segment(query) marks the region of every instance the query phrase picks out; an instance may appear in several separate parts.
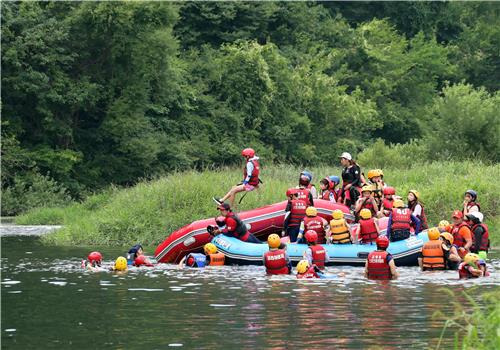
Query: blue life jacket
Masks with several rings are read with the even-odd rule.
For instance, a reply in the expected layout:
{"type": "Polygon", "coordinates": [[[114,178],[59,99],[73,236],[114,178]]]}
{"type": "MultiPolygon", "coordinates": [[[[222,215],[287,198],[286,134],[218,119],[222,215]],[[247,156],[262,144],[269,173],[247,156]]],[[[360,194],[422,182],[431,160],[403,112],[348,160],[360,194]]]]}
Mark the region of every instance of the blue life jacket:
{"type": "Polygon", "coordinates": [[[205,267],[207,262],[207,256],[201,253],[190,253],[186,258],[186,264],[188,267],[187,262],[190,256],[194,258],[194,265],[189,267],[199,267],[197,268],[205,267]]]}

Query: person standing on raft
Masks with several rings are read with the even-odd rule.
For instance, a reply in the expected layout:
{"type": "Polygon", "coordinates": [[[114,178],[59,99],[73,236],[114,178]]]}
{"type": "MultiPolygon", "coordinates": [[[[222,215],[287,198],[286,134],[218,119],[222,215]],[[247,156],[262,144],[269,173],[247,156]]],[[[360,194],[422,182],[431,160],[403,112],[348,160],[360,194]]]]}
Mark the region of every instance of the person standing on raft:
{"type": "Polygon", "coordinates": [[[213,199],[216,203],[220,205],[224,203],[228,198],[231,206],[234,206],[235,195],[240,192],[249,192],[254,190],[258,188],[259,184],[262,182],[259,178],[260,171],[259,158],[255,154],[254,149],[250,148],[246,148],[240,153],[246,160],[246,164],[244,170],[244,178],[241,184],[233,186],[229,192],[225,196],[221,198],[213,197],[213,199]]]}
{"type": "Polygon", "coordinates": [[[398,274],[394,260],[391,254],[386,251],[389,245],[389,241],[387,237],[383,236],[379,236],[376,241],[377,250],[370,252],[367,258],[365,265],[365,275],[368,279],[379,280],[385,280],[396,279],[398,276],[398,274]]]}
{"type": "Polygon", "coordinates": [[[207,227],[207,231],[214,236],[220,234],[226,235],[226,236],[238,238],[242,241],[250,243],[263,243],[248,231],[247,227],[239,217],[231,210],[231,206],[227,203],[222,203],[216,208],[220,211],[221,215],[224,219],[224,223],[221,223],[221,227],[215,227],[211,226],[207,227]]]}
{"type": "Polygon", "coordinates": [[[357,200],[360,194],[360,190],[363,183],[361,175],[361,169],[352,158],[351,154],[345,151],[340,157],[340,162],[343,167],[342,174],[342,180],[343,180],[341,192],[342,202],[345,205],[349,207],[354,204],[357,200]]]}

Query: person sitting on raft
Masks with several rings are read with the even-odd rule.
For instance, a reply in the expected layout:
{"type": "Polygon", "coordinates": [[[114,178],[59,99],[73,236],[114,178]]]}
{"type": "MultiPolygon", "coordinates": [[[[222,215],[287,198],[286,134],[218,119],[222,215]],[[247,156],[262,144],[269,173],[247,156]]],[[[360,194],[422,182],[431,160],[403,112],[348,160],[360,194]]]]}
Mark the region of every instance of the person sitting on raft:
{"type": "Polygon", "coordinates": [[[268,238],[269,251],[263,254],[263,263],[266,269],[266,273],[269,275],[284,274],[290,274],[292,270],[292,267],[290,259],[285,249],[280,247],[281,243],[280,237],[276,234],[271,234],[268,238]]]}
{"type": "Polygon", "coordinates": [[[440,238],[442,241],[442,247],[444,252],[446,263],[446,268],[450,270],[457,270],[459,265],[462,260],[459,255],[456,247],[453,243],[453,236],[448,232],[443,232],[440,234],[440,238]]]}
{"type": "Polygon", "coordinates": [[[455,210],[452,215],[453,225],[447,226],[447,231],[451,233],[454,239],[454,243],[457,247],[460,257],[464,257],[469,251],[473,243],[472,239],[472,235],[468,224],[464,220],[463,212],[459,210],[455,210]]]}
{"type": "Polygon", "coordinates": [[[320,181],[320,191],[319,198],[325,200],[327,200],[331,202],[336,203],[339,199],[340,191],[335,187],[339,184],[340,180],[338,176],[328,176],[330,177],[326,177],[320,181]]]}
{"type": "Polygon", "coordinates": [[[473,243],[469,250],[473,253],[479,254],[480,257],[483,256],[485,260],[489,249],[490,245],[489,234],[489,230],[487,225],[483,223],[484,215],[480,212],[473,212],[466,215],[470,223],[473,243]]]}
{"type": "Polygon", "coordinates": [[[390,240],[392,242],[403,240],[409,238],[411,233],[410,232],[411,225],[413,222],[415,229],[415,234],[418,234],[420,231],[420,220],[416,216],[411,213],[410,209],[404,207],[404,202],[399,199],[394,201],[393,206],[387,225],[387,236],[390,240]]]}
{"type": "Polygon", "coordinates": [[[438,228],[441,233],[446,232],[447,232],[447,228],[451,225],[450,224],[447,220],[441,220],[438,225],[438,228]]]}
{"type": "Polygon", "coordinates": [[[316,265],[312,264],[306,260],[301,260],[297,265],[297,275],[296,275],[298,279],[322,278],[326,278],[325,277],[321,271],[316,265]]]}
{"type": "Polygon", "coordinates": [[[359,191],[363,182],[361,175],[361,169],[352,158],[351,154],[345,151],[340,157],[340,162],[343,167],[342,176],[343,181],[341,191],[342,203],[347,206],[350,207],[356,202],[359,196],[359,191]]]}
{"type": "Polygon", "coordinates": [[[376,201],[374,197],[372,197],[372,186],[370,185],[364,185],[361,190],[361,194],[362,196],[356,201],[355,208],[355,215],[358,220],[359,220],[359,214],[362,209],[367,209],[371,211],[372,215],[376,215],[378,212],[378,206],[376,201]]]}
{"type": "Polygon", "coordinates": [[[330,226],[327,232],[327,239],[331,241],[331,243],[336,244],[351,244],[352,242],[351,237],[351,233],[348,225],[344,217],[344,213],[339,209],[335,209],[337,210],[332,211],[332,219],[330,222],[330,226]]]}
{"type": "Polygon", "coordinates": [[[394,197],[396,193],[395,188],[388,186],[383,189],[383,197],[381,207],[377,217],[381,218],[384,217],[388,217],[391,213],[393,207],[394,197]]]}
{"type": "Polygon", "coordinates": [[[319,216],[315,207],[306,207],[306,217],[301,221],[297,242],[299,243],[303,243],[303,233],[312,230],[316,232],[318,237],[318,243],[322,244],[326,243],[326,232],[329,228],[328,223],[325,219],[319,216]]]}
{"type": "Polygon", "coordinates": [[[408,201],[408,208],[411,210],[412,214],[416,216],[421,222],[421,230],[429,229],[428,228],[427,219],[425,213],[424,208],[421,202],[420,201],[420,195],[418,191],[414,190],[410,190],[407,197],[408,201]]]}
{"type": "Polygon", "coordinates": [[[444,270],[446,266],[445,250],[443,248],[443,243],[440,239],[440,233],[437,227],[433,227],[428,230],[428,235],[429,241],[425,242],[422,248],[418,258],[418,263],[422,271],[444,270]]]}
{"type": "Polygon", "coordinates": [[[474,212],[478,212],[480,211],[480,207],[479,203],[476,202],[477,198],[477,192],[473,190],[470,189],[465,192],[464,197],[463,206],[463,210],[462,210],[464,217],[470,213],[474,212]]]}
{"type": "Polygon", "coordinates": [[[87,260],[82,260],[82,268],[84,268],[91,271],[96,272],[101,270],[102,259],[102,255],[100,252],[94,251],[88,254],[87,260]]]}
{"type": "Polygon", "coordinates": [[[212,243],[208,243],[204,245],[204,254],[200,253],[191,253],[181,259],[179,266],[180,267],[188,266],[189,267],[199,268],[207,266],[223,266],[225,262],[225,254],[218,252],[217,247],[212,243]]]}
{"type": "MultiPolygon", "coordinates": [[[[217,208],[220,212],[224,220],[222,227],[212,227],[209,232],[210,234],[214,235],[222,234],[226,236],[238,238],[242,241],[250,243],[263,243],[248,231],[247,227],[239,217],[231,210],[231,206],[227,203],[221,203],[217,208]]],[[[208,230],[211,226],[207,227],[207,231],[208,230]]]]}
{"type": "Polygon", "coordinates": [[[141,244],[137,244],[130,248],[130,249],[127,254],[127,261],[128,265],[133,265],[136,258],[144,254],[143,248],[141,244]]]}
{"type": "Polygon", "coordinates": [[[127,259],[124,257],[121,256],[117,258],[114,264],[111,268],[111,272],[112,271],[124,272],[127,271],[128,265],[127,259]]]}
{"type": "Polygon", "coordinates": [[[368,184],[372,185],[372,194],[378,205],[380,208],[383,198],[383,190],[385,186],[385,185],[382,179],[383,175],[383,173],[381,169],[373,169],[368,171],[368,184]]]}
{"type": "Polygon", "coordinates": [[[485,277],[489,276],[489,272],[487,270],[486,264],[483,259],[482,261],[477,254],[471,253],[465,254],[464,261],[460,265],[458,269],[460,279],[467,279],[474,278],[485,277]]]}
{"type": "MultiPolygon", "coordinates": [[[[297,187],[299,189],[304,189],[309,191],[311,195],[310,198],[310,205],[312,206],[314,205],[313,200],[314,199],[318,198],[318,195],[317,190],[315,186],[312,182],[313,177],[312,173],[306,170],[304,170],[300,173],[299,178],[299,183],[297,187]]],[[[300,195],[298,199],[303,199],[300,195]]]]}
{"type": "Polygon", "coordinates": [[[290,236],[290,242],[296,242],[300,231],[301,223],[304,218],[306,214],[306,209],[308,206],[307,202],[298,198],[298,193],[299,189],[291,188],[287,190],[286,194],[289,199],[285,211],[285,217],[283,226],[282,237],[286,236],[290,236]]]}
{"type": "Polygon", "coordinates": [[[305,236],[308,247],[303,254],[303,258],[308,261],[310,265],[315,265],[321,270],[325,269],[325,264],[329,261],[329,257],[327,252],[325,248],[319,244],[317,244],[318,238],[316,231],[312,230],[307,230],[305,236]]]}
{"type": "Polygon", "coordinates": [[[397,279],[398,275],[397,269],[393,258],[391,254],[386,251],[389,245],[389,239],[385,236],[379,236],[376,241],[377,250],[373,251],[368,254],[367,260],[365,264],[365,275],[368,279],[377,280],[384,280],[397,279]]]}
{"type": "Polygon", "coordinates": [[[360,216],[359,225],[356,231],[356,241],[361,244],[370,244],[374,243],[380,234],[380,230],[378,224],[378,220],[372,216],[372,212],[368,209],[365,208],[360,210],[360,216]]]}
{"type": "Polygon", "coordinates": [[[213,199],[216,203],[220,205],[229,199],[231,206],[234,206],[235,195],[240,192],[249,192],[257,189],[261,181],[259,178],[260,171],[259,158],[255,155],[255,151],[251,148],[246,148],[240,153],[246,160],[246,164],[244,170],[244,178],[241,184],[233,186],[229,192],[225,196],[221,198],[213,197],[213,199]]]}

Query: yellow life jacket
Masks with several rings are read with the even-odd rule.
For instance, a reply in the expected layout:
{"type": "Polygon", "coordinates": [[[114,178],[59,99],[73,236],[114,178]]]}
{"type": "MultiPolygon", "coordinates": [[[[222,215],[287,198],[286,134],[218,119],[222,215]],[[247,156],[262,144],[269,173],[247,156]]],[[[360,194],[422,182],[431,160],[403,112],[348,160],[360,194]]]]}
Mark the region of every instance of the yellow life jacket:
{"type": "Polygon", "coordinates": [[[209,254],[210,262],[208,265],[211,266],[223,266],[225,262],[225,255],[222,253],[219,252],[214,254],[209,254]]]}
{"type": "Polygon", "coordinates": [[[349,229],[345,219],[341,219],[337,220],[333,218],[330,222],[330,228],[332,243],[351,243],[351,239],[349,229]]]}

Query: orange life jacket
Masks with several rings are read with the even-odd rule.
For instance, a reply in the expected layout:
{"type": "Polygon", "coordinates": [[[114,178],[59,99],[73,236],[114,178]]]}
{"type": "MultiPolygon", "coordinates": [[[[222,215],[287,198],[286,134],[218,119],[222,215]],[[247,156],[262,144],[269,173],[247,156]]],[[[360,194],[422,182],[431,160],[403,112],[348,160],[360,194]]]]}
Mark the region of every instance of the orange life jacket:
{"type": "Polygon", "coordinates": [[[217,253],[208,255],[210,263],[207,265],[212,266],[223,266],[225,262],[225,256],[223,253],[219,252],[217,253]]]}
{"type": "Polygon", "coordinates": [[[442,241],[437,240],[433,240],[425,243],[422,249],[422,261],[424,270],[444,270],[446,265],[445,264],[445,260],[444,253],[442,247],[442,241]]]}

